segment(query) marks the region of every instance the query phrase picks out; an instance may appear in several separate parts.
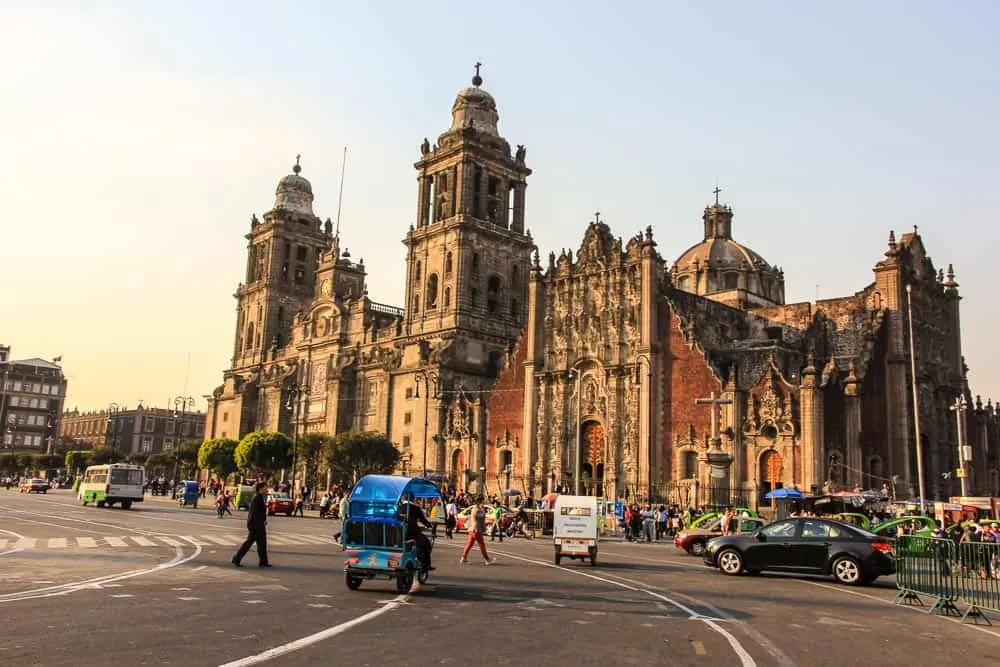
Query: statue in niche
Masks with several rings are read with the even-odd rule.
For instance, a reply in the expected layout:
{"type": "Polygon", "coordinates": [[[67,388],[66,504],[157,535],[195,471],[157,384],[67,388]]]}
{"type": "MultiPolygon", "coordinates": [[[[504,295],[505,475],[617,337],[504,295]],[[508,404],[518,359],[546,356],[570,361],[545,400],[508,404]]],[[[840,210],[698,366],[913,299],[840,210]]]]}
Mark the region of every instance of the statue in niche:
{"type": "Polygon", "coordinates": [[[421,155],[427,155],[430,151],[430,144],[429,140],[425,137],[421,145],[421,155]]]}
{"type": "Polygon", "coordinates": [[[526,148],[522,145],[518,145],[515,155],[515,162],[519,165],[525,165],[526,148]]]}

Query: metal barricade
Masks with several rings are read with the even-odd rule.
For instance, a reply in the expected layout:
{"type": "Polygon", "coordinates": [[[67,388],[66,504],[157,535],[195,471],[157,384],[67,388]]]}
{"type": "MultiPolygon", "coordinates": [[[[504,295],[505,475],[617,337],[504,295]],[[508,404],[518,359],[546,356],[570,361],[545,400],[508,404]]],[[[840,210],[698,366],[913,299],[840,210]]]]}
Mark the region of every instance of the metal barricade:
{"type": "Polygon", "coordinates": [[[956,545],[952,540],[913,536],[900,536],[895,543],[896,567],[896,578],[898,591],[896,603],[923,605],[920,595],[931,596],[934,600],[928,613],[942,613],[948,615],[960,615],[955,603],[958,598],[957,582],[953,576],[952,569],[956,559],[956,545]]]}
{"type": "Polygon", "coordinates": [[[982,612],[988,610],[1000,613],[1000,543],[967,541],[957,544],[957,561],[952,575],[958,579],[959,594],[961,601],[970,605],[962,615],[962,621],[972,619],[976,622],[983,619],[987,624],[992,625],[989,620],[982,612]]]}
{"type": "Polygon", "coordinates": [[[896,555],[897,603],[922,604],[921,595],[929,596],[935,599],[928,612],[960,616],[962,621],[973,620],[976,624],[980,620],[993,625],[983,612],[987,610],[1000,613],[1000,543],[968,541],[956,544],[953,540],[902,535],[896,542],[896,555]],[[956,606],[956,602],[969,605],[963,614],[956,606]]]}
{"type": "Polygon", "coordinates": [[[553,529],[553,512],[550,510],[527,510],[529,525],[529,529],[535,537],[547,535],[552,535],[553,529]]]}

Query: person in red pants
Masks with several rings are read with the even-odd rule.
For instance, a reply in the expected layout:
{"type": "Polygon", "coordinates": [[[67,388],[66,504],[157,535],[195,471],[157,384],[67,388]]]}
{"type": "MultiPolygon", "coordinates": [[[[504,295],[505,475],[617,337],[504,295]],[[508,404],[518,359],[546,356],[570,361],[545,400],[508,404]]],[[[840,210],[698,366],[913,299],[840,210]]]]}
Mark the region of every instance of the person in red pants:
{"type": "Polygon", "coordinates": [[[486,566],[495,561],[489,557],[485,544],[484,537],[486,530],[486,510],[483,505],[484,501],[483,496],[478,496],[475,508],[471,513],[467,522],[468,539],[462,554],[460,562],[462,564],[468,563],[467,558],[469,552],[474,544],[478,543],[486,566]]]}

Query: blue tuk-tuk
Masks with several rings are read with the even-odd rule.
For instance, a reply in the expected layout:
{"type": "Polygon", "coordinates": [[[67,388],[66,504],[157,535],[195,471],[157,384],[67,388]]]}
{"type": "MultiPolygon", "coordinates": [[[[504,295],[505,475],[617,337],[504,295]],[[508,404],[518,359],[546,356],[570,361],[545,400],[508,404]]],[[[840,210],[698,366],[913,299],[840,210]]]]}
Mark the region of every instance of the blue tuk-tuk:
{"type": "Polygon", "coordinates": [[[357,590],[365,579],[386,578],[395,580],[399,593],[409,593],[415,579],[422,584],[428,579],[428,569],[417,555],[414,539],[406,533],[406,503],[408,498],[420,506],[429,520],[432,515],[443,517],[444,511],[432,511],[435,505],[444,505],[438,486],[427,479],[385,475],[369,475],[362,478],[354,487],[348,500],[348,514],[344,521],[341,537],[345,558],[345,579],[348,589],[357,590]]]}
{"type": "Polygon", "coordinates": [[[190,505],[197,510],[198,501],[200,494],[200,489],[198,481],[183,481],[179,483],[178,503],[180,507],[184,507],[190,505]]]}

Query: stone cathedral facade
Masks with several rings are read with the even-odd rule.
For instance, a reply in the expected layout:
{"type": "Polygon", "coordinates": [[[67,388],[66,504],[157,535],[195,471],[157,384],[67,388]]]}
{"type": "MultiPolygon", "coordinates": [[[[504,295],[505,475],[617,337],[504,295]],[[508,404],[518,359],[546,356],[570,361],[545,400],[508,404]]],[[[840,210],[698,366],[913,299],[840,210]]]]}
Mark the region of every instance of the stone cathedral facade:
{"type": "MultiPolygon", "coordinates": [[[[650,226],[626,240],[597,218],[586,226],[579,247],[539,256],[526,225],[526,148],[509,144],[499,133],[497,106],[477,73],[472,86],[459,92],[453,105],[451,126],[433,143],[424,139],[417,163],[416,221],[405,233],[406,273],[402,308],[378,303],[367,296],[365,262],[353,260],[327,221],[314,214],[312,187],[297,165],[278,185],[273,208],[249,224],[245,281],[236,289],[237,317],[232,362],[210,402],[205,437],[240,437],[253,429],[334,433],[351,428],[385,432],[402,452],[401,473],[438,475],[456,487],[499,493],[510,486],[532,495],[574,488],[608,498],[653,499],[690,504],[737,501],[758,505],[769,490],[786,486],[813,493],[832,489],[880,489],[899,499],[917,494],[909,320],[912,313],[921,438],[928,498],[958,495],[956,397],[966,397],[963,426],[971,454],[965,470],[972,495],[1000,495],[1000,409],[971,393],[961,349],[958,287],[953,270],[935,268],[916,229],[889,240],[867,283],[856,294],[813,302],[786,304],[784,272],[733,238],[734,211],[716,198],[701,215],[702,240],[668,261],[650,226]]],[[[671,224],[672,235],[683,236],[685,225],[671,224]]]]}

